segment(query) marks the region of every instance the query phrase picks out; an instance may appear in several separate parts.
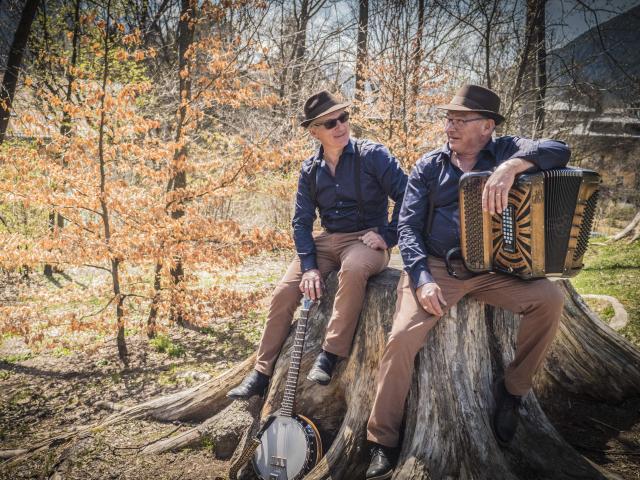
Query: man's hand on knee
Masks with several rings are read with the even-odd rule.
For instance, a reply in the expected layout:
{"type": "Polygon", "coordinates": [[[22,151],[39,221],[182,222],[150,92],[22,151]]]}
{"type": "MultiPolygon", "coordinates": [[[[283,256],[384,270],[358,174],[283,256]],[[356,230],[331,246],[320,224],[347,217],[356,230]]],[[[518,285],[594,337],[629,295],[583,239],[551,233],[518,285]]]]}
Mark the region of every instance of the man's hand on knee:
{"type": "Polygon", "coordinates": [[[381,235],[373,231],[370,231],[362,236],[358,237],[365,245],[373,249],[380,250],[384,250],[388,249],[387,243],[381,235]]]}
{"type": "Polygon", "coordinates": [[[314,301],[318,299],[322,296],[323,292],[323,285],[322,277],[318,269],[312,269],[303,273],[301,281],[299,287],[301,292],[306,296],[314,301]]]}
{"type": "Polygon", "coordinates": [[[440,288],[434,281],[430,283],[427,283],[419,287],[416,292],[418,300],[425,311],[433,315],[440,316],[444,314],[442,307],[447,305],[440,288]]]}

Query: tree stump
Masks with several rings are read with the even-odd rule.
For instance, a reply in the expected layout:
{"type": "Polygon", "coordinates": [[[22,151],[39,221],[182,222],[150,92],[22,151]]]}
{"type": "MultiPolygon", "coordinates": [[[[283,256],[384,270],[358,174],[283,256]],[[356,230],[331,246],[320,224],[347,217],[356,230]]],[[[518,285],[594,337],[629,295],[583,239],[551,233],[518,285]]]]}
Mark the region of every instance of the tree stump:
{"type": "MultiPolygon", "coordinates": [[[[589,397],[599,401],[617,402],[640,396],[640,352],[592,313],[568,281],[560,281],[566,297],[560,329],[544,365],[535,380],[534,391],[524,399],[518,433],[509,447],[501,448],[493,437],[490,420],[494,404],[491,385],[513,356],[519,316],[466,298],[450,309],[429,334],[423,348],[417,356],[413,382],[407,401],[402,446],[393,479],[589,479],[618,478],[588,461],[560,436],[541,409],[538,399],[566,393],[589,397]]],[[[366,425],[373,401],[378,365],[392,324],[399,273],[397,269],[388,269],[370,280],[360,319],[349,358],[339,364],[330,385],[323,387],[306,380],[306,375],[321,347],[337,287],[336,273],[329,275],[325,297],[310,312],[295,411],[312,419],[321,432],[325,455],[305,479],[362,479],[369,460],[366,448],[366,425]]],[[[234,433],[241,444],[247,441],[247,432],[257,428],[258,397],[231,407],[224,395],[251,370],[255,361],[254,355],[221,376],[179,393],[155,399],[113,414],[99,426],[103,427],[132,418],[153,418],[163,421],[200,421],[204,422],[189,431],[147,446],[144,452],[157,453],[193,445],[216,430],[234,433]],[[245,435],[240,434],[242,421],[246,424],[245,435]]],[[[279,408],[286,379],[294,328],[278,360],[261,414],[263,418],[279,408]]],[[[16,455],[23,458],[53,442],[69,441],[70,433],[40,443],[16,455]]],[[[86,435],[95,425],[77,429],[75,436],[86,435]]],[[[248,466],[240,478],[255,478],[248,466]]]]}
{"type": "MultiPolygon", "coordinates": [[[[475,479],[608,478],[609,474],[592,464],[561,438],[543,412],[534,393],[530,393],[523,403],[520,428],[511,446],[502,449],[493,437],[491,419],[494,403],[491,385],[513,357],[519,315],[465,298],[450,309],[429,334],[425,345],[417,357],[413,383],[407,402],[403,443],[393,479],[475,479]]],[[[320,429],[325,447],[330,445],[323,459],[305,478],[310,479],[342,479],[363,478],[368,461],[366,446],[366,424],[373,401],[377,369],[392,322],[399,271],[388,269],[370,280],[350,357],[340,364],[330,385],[323,387],[307,381],[304,377],[321,347],[324,331],[330,315],[337,284],[334,274],[327,281],[327,295],[311,314],[298,391],[296,411],[311,418],[320,429]]],[[[562,390],[600,400],[618,401],[640,395],[640,352],[597,318],[580,298],[568,281],[561,281],[567,299],[560,329],[546,362],[537,378],[535,391],[542,391],[549,395],[562,390]]],[[[279,408],[289,360],[290,337],[283,347],[262,412],[266,416],[279,408]]]]}

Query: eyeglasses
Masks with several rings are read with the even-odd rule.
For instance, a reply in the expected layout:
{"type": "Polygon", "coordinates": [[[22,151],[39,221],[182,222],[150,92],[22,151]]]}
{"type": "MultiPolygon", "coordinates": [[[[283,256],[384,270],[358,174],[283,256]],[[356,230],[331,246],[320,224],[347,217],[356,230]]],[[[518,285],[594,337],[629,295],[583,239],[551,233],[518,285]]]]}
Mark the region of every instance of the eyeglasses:
{"type": "Polygon", "coordinates": [[[314,123],[313,126],[323,126],[325,129],[330,130],[336,127],[339,122],[343,124],[349,120],[349,112],[344,111],[339,117],[322,122],[318,123],[314,123]]]}
{"type": "Polygon", "coordinates": [[[444,117],[443,119],[445,126],[453,125],[456,128],[462,128],[468,123],[480,120],[488,120],[484,117],[477,117],[469,119],[464,119],[444,117]]]}

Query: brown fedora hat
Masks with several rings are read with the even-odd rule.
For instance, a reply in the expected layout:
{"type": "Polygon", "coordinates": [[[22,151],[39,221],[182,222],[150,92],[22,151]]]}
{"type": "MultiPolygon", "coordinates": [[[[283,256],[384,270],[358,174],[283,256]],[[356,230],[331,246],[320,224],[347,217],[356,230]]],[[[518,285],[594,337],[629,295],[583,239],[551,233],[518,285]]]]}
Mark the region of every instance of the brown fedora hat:
{"type": "Polygon", "coordinates": [[[493,91],[485,87],[471,84],[467,84],[460,88],[449,104],[437,106],[438,109],[454,111],[464,111],[477,112],[494,119],[497,126],[504,121],[504,118],[499,112],[501,102],[499,96],[493,91]]]}
{"type": "Polygon", "coordinates": [[[307,127],[314,120],[322,116],[347,107],[352,104],[349,102],[342,102],[335,96],[326,90],[324,90],[310,96],[306,101],[304,105],[304,110],[301,118],[300,125],[303,127],[307,127]]]}

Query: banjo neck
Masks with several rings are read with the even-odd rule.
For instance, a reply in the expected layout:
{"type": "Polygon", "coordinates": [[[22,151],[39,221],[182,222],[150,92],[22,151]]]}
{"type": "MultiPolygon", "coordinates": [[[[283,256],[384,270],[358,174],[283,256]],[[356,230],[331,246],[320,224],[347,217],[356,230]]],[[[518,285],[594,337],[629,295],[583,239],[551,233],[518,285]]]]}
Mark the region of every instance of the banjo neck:
{"type": "Polygon", "coordinates": [[[283,399],[281,404],[280,415],[292,418],[294,409],[296,393],[300,367],[305,340],[307,325],[310,309],[314,302],[306,297],[303,300],[301,311],[297,324],[294,342],[292,346],[290,364],[285,385],[283,399]]]}

